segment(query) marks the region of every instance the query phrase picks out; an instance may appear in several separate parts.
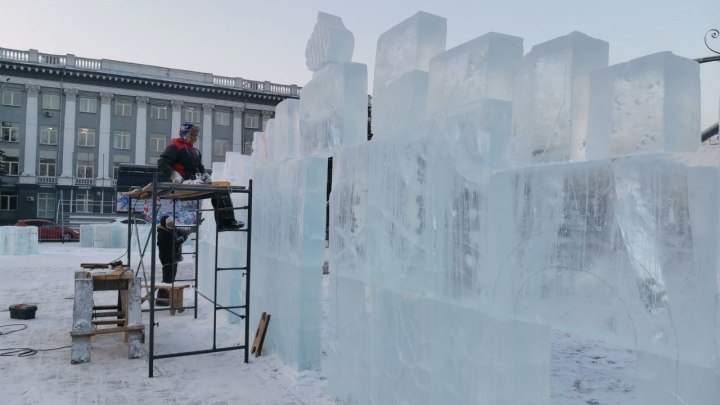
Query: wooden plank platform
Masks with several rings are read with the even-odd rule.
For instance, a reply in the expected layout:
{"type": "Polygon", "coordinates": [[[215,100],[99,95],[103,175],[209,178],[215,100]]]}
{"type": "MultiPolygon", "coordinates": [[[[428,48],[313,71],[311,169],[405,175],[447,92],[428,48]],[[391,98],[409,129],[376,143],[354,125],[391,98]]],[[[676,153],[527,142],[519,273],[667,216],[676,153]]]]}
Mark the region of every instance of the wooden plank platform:
{"type": "MultiPolygon", "coordinates": [[[[221,191],[216,188],[222,188],[230,192],[242,191],[246,189],[244,186],[232,186],[227,182],[214,182],[211,184],[187,184],[165,183],[157,183],[165,187],[171,187],[174,189],[166,190],[160,190],[157,196],[161,199],[168,199],[185,201],[192,200],[200,200],[210,198],[215,194],[221,191]],[[182,187],[182,190],[177,189],[182,187]]],[[[152,182],[140,189],[134,190],[128,193],[128,196],[135,199],[148,199],[152,197],[152,182]]]]}
{"type": "Polygon", "coordinates": [[[261,354],[267,329],[270,321],[271,315],[265,312],[264,311],[261,315],[260,319],[254,340],[252,345],[251,354],[253,354],[258,358],[261,354]]]}

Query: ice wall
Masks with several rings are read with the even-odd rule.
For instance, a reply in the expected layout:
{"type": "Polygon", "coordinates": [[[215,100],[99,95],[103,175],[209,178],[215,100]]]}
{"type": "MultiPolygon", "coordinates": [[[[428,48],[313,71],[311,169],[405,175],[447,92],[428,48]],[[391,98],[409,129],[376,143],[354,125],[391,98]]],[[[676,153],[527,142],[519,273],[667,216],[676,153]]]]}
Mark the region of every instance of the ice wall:
{"type": "Polygon", "coordinates": [[[38,243],[38,228],[31,226],[20,227],[16,226],[0,226],[0,256],[7,255],[31,255],[37,253],[38,243]]]}
{"type": "Polygon", "coordinates": [[[328,390],[341,401],[351,403],[553,404],[550,382],[550,331],[559,330],[631,349],[638,356],[634,404],[713,404],[720,390],[712,381],[718,374],[718,242],[720,151],[693,152],[699,143],[697,70],[690,61],[669,54],[651,55],[646,63],[606,67],[608,44],[576,32],[535,47],[522,64],[522,39],[492,32],[447,51],[438,50],[428,65],[426,91],[422,87],[423,74],[413,53],[379,51],[396,43],[399,49],[422,49],[430,38],[445,38],[437,30],[441,19],[419,13],[380,36],[375,82],[383,85],[374,99],[373,117],[382,117],[369,143],[340,148],[334,155],[330,216],[331,309],[327,364],[328,390]],[[610,145],[636,145],[645,133],[642,127],[663,134],[651,148],[617,148],[610,145]],[[417,114],[419,102],[401,92],[424,98],[425,111],[417,114]],[[606,155],[592,153],[607,145],[606,155]],[[389,122],[395,113],[403,122],[389,122]]]}
{"type": "MultiPolygon", "coordinates": [[[[80,246],[91,248],[127,248],[128,226],[125,224],[84,224],[80,226],[80,246]]],[[[133,224],[131,237],[132,245],[132,251],[138,253],[144,246],[150,232],[150,225],[137,225],[137,229],[133,224]]]]}

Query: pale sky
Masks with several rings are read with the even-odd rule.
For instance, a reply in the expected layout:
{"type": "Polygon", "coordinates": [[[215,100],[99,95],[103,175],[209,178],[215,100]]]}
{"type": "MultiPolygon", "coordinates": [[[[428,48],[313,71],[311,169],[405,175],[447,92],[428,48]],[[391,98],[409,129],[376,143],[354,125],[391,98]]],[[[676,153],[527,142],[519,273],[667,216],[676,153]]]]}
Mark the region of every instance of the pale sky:
{"type": "MultiPolygon", "coordinates": [[[[304,52],[319,10],[339,16],[356,37],[353,61],[367,64],[371,84],[377,38],[381,33],[418,11],[424,11],[448,18],[447,48],[451,48],[491,31],[523,37],[525,53],[537,44],[577,30],[610,43],[610,65],[660,51],[671,51],[680,56],[695,58],[714,55],[704,45],[705,32],[713,28],[720,29],[720,3],[716,0],[594,0],[495,0],[435,0],[258,0],[252,1],[122,0],[0,0],[3,18],[0,28],[0,47],[23,50],[36,49],[40,52],[117,60],[211,73],[219,75],[303,86],[312,76],[305,66],[304,52]]],[[[702,95],[702,128],[717,122],[720,115],[720,61],[701,65],[702,95]]],[[[710,44],[720,51],[720,38],[710,44]]]]}

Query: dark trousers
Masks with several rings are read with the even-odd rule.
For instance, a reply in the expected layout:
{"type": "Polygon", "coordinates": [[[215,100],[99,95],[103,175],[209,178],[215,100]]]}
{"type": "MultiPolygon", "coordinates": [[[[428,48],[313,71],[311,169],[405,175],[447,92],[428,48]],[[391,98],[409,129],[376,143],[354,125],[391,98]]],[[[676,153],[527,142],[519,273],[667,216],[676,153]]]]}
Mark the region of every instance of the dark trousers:
{"type": "MultiPolygon", "coordinates": [[[[162,283],[172,283],[175,279],[177,272],[177,268],[178,258],[172,254],[172,249],[164,249],[162,246],[159,250],[159,255],[162,266],[162,283]]],[[[167,290],[158,290],[158,298],[169,298],[167,290]]]]}
{"type": "Polygon", "coordinates": [[[227,226],[232,226],[235,222],[235,218],[232,201],[228,192],[224,192],[222,193],[218,193],[213,197],[211,198],[211,202],[215,210],[214,213],[216,225],[220,227],[227,226]]]}

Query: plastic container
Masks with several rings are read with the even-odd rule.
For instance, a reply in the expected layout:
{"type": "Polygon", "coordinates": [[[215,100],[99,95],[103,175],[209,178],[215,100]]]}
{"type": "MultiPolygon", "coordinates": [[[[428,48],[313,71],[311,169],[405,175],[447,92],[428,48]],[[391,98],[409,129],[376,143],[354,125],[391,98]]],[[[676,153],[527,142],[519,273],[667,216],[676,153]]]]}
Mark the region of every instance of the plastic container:
{"type": "Polygon", "coordinates": [[[16,304],[9,307],[10,313],[10,317],[13,319],[22,319],[20,320],[34,319],[37,308],[38,307],[34,305],[22,304],[16,304]]]}

